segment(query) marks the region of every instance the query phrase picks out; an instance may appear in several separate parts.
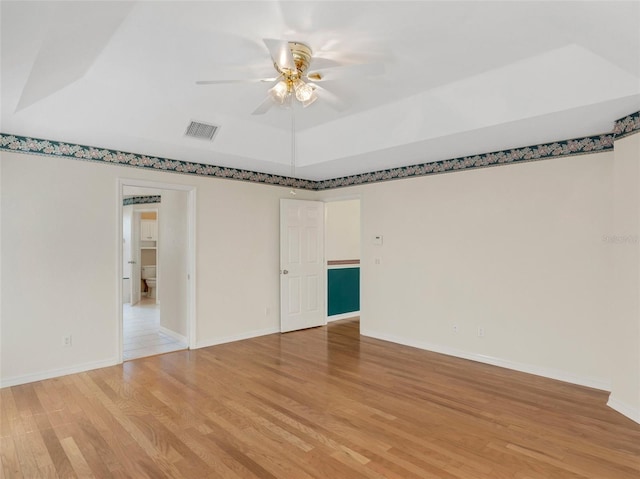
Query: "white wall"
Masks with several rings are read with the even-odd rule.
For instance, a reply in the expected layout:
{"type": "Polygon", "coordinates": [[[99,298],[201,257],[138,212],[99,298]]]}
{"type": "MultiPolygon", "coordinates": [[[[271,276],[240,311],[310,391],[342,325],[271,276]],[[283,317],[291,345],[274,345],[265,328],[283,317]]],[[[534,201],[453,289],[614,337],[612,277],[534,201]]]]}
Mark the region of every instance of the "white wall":
{"type": "Polygon", "coordinates": [[[608,341],[609,293],[611,270],[608,250],[601,237],[610,229],[611,203],[611,177],[613,153],[603,153],[367,185],[324,192],[322,198],[343,195],[361,195],[363,229],[361,271],[361,330],[363,334],[607,389],[612,375],[610,359],[615,346],[608,341]],[[374,235],[384,235],[383,246],[372,245],[374,235]],[[485,337],[477,337],[478,327],[484,328],[485,337]]]}
{"type": "MultiPolygon", "coordinates": [[[[66,159],[2,152],[1,204],[2,210],[2,277],[12,279],[2,283],[1,338],[2,356],[0,374],[1,384],[5,386],[117,362],[118,308],[115,291],[121,280],[118,276],[117,252],[122,240],[117,234],[117,178],[129,178],[195,186],[197,190],[196,283],[196,347],[278,330],[279,286],[279,197],[290,197],[288,188],[90,163],[66,159]],[[74,346],[64,349],[61,337],[72,333],[74,346]]],[[[313,193],[299,191],[298,198],[309,198],[313,193]]]]}
{"type": "MultiPolygon", "coordinates": [[[[198,346],[204,346],[242,337],[246,335],[279,331],[279,198],[290,198],[289,189],[225,180],[205,179],[198,188],[197,211],[197,282],[198,346]]],[[[313,199],[314,193],[299,190],[295,199],[313,199]]]]}
{"type": "Polygon", "coordinates": [[[608,318],[608,327],[613,345],[612,356],[615,366],[612,371],[612,391],[609,402],[611,406],[640,423],[640,238],[640,133],[615,141],[615,154],[613,176],[613,224],[605,239],[612,255],[614,271],[612,282],[613,288],[612,305],[608,318]]]}
{"type": "Polygon", "coordinates": [[[360,259],[360,199],[353,200],[335,201],[325,203],[325,209],[325,258],[328,260],[343,260],[360,259]]]}
{"type": "Polygon", "coordinates": [[[2,153],[0,159],[3,171],[1,188],[2,206],[2,276],[12,278],[2,284],[1,338],[2,356],[0,375],[2,383],[33,378],[44,372],[64,371],[108,364],[114,362],[117,340],[117,324],[115,278],[117,274],[116,225],[116,188],[109,167],[98,167],[84,162],[2,153]],[[73,346],[64,349],[62,339],[71,333],[73,346]]]}
{"type": "MultiPolygon", "coordinates": [[[[3,342],[2,341],[2,313],[3,309],[2,300],[3,293],[2,282],[2,274],[3,270],[2,263],[2,257],[3,248],[2,250],[3,226],[3,222],[2,220],[3,216],[2,195],[0,190],[0,387],[2,386],[1,382],[2,378],[2,364],[4,356],[3,354],[2,347],[3,342]]],[[[0,188],[2,187],[2,161],[0,161],[0,188]]]]}
{"type": "MultiPolygon", "coordinates": [[[[617,151],[360,186],[317,193],[300,191],[297,198],[328,199],[348,196],[361,198],[363,237],[361,256],[361,330],[366,334],[606,389],[613,388],[612,401],[633,414],[640,400],[640,327],[638,319],[640,257],[637,246],[613,245],[604,238],[638,232],[638,134],[616,142],[617,151]],[[384,234],[384,246],[372,245],[373,235],[384,234]],[[624,304],[615,310],[611,305],[625,297],[624,304]],[[484,327],[485,337],[477,338],[477,327],[484,327]]],[[[127,168],[70,160],[2,152],[1,159],[1,354],[2,386],[117,362],[117,247],[117,178],[130,178],[197,186],[196,347],[278,330],[279,287],[278,268],[279,234],[279,198],[289,196],[285,188],[127,168]],[[73,334],[73,347],[62,348],[62,335],[73,334]]]]}

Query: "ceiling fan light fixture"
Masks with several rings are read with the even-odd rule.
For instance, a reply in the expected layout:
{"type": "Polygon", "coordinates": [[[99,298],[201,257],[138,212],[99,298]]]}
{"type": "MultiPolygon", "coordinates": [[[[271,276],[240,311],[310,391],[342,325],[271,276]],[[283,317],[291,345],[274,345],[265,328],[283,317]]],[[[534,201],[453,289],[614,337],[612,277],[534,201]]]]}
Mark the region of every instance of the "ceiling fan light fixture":
{"type": "Polygon", "coordinates": [[[290,92],[287,82],[283,80],[277,83],[274,87],[269,90],[269,93],[274,100],[275,101],[280,104],[284,104],[290,92]]]}
{"type": "Polygon", "coordinates": [[[301,80],[297,80],[294,84],[295,95],[297,100],[303,103],[307,102],[312,99],[314,91],[312,87],[301,80]]]}
{"type": "Polygon", "coordinates": [[[303,101],[300,102],[304,108],[308,107],[309,106],[315,102],[318,98],[318,97],[314,92],[311,97],[307,100],[303,101]]]}

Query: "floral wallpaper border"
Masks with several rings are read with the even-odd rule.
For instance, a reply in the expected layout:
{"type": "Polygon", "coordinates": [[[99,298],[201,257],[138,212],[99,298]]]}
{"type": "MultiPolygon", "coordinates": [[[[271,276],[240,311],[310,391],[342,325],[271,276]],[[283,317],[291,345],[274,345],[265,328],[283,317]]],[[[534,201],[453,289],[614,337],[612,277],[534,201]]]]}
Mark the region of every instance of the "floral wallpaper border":
{"type": "Polygon", "coordinates": [[[613,149],[614,136],[610,134],[520,148],[451,159],[406,166],[360,174],[318,182],[316,190],[324,190],[399,179],[445,173],[454,171],[467,170],[510,164],[542,160],[605,151],[613,149]]]}
{"type": "Polygon", "coordinates": [[[640,111],[639,111],[620,119],[615,122],[613,133],[616,139],[622,138],[629,135],[640,132],[640,111]]]}
{"type": "Polygon", "coordinates": [[[406,166],[360,174],[317,182],[316,190],[324,190],[411,177],[415,177],[442,173],[533,161],[605,151],[613,148],[614,140],[636,133],[640,132],[640,110],[616,121],[612,133],[595,136],[512,149],[458,158],[406,166]]]}
{"type": "Polygon", "coordinates": [[[161,203],[161,195],[146,195],[144,196],[136,196],[125,198],[123,200],[123,206],[142,204],[148,204],[161,203]]]}
{"type": "Polygon", "coordinates": [[[489,153],[406,166],[320,181],[300,179],[227,167],[160,158],[81,145],[0,133],[0,150],[68,158],[164,171],[244,181],[309,190],[323,190],[398,179],[525,162],[605,151],[613,148],[614,140],[640,132],[640,110],[616,121],[612,132],[607,134],[500,151],[489,153]]]}
{"type": "Polygon", "coordinates": [[[245,181],[304,189],[314,190],[316,182],[310,180],[300,179],[227,167],[147,156],[138,154],[63,142],[0,133],[0,151],[8,151],[67,158],[148,169],[187,174],[245,181]]]}

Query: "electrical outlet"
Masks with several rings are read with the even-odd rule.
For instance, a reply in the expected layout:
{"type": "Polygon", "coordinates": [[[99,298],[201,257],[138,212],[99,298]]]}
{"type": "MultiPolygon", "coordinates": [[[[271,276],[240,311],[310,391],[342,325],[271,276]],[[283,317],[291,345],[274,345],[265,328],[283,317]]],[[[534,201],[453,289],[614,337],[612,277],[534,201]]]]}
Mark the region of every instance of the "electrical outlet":
{"type": "Polygon", "coordinates": [[[72,345],[72,334],[71,336],[70,334],[63,337],[63,346],[66,347],[71,347],[72,345]]]}
{"type": "Polygon", "coordinates": [[[479,327],[478,330],[478,337],[484,337],[485,332],[484,329],[485,328],[479,327]]]}
{"type": "Polygon", "coordinates": [[[453,331],[454,333],[458,333],[459,330],[458,325],[453,325],[453,331]]]}

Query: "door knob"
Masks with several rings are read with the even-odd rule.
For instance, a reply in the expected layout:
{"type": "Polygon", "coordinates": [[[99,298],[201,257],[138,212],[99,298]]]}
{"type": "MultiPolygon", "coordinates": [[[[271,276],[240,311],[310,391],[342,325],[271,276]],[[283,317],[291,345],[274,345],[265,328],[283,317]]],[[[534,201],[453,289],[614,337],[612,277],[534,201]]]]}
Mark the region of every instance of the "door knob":
{"type": "Polygon", "coordinates": [[[285,275],[289,273],[288,270],[284,269],[286,270],[282,270],[282,274],[286,274],[285,275]]]}

